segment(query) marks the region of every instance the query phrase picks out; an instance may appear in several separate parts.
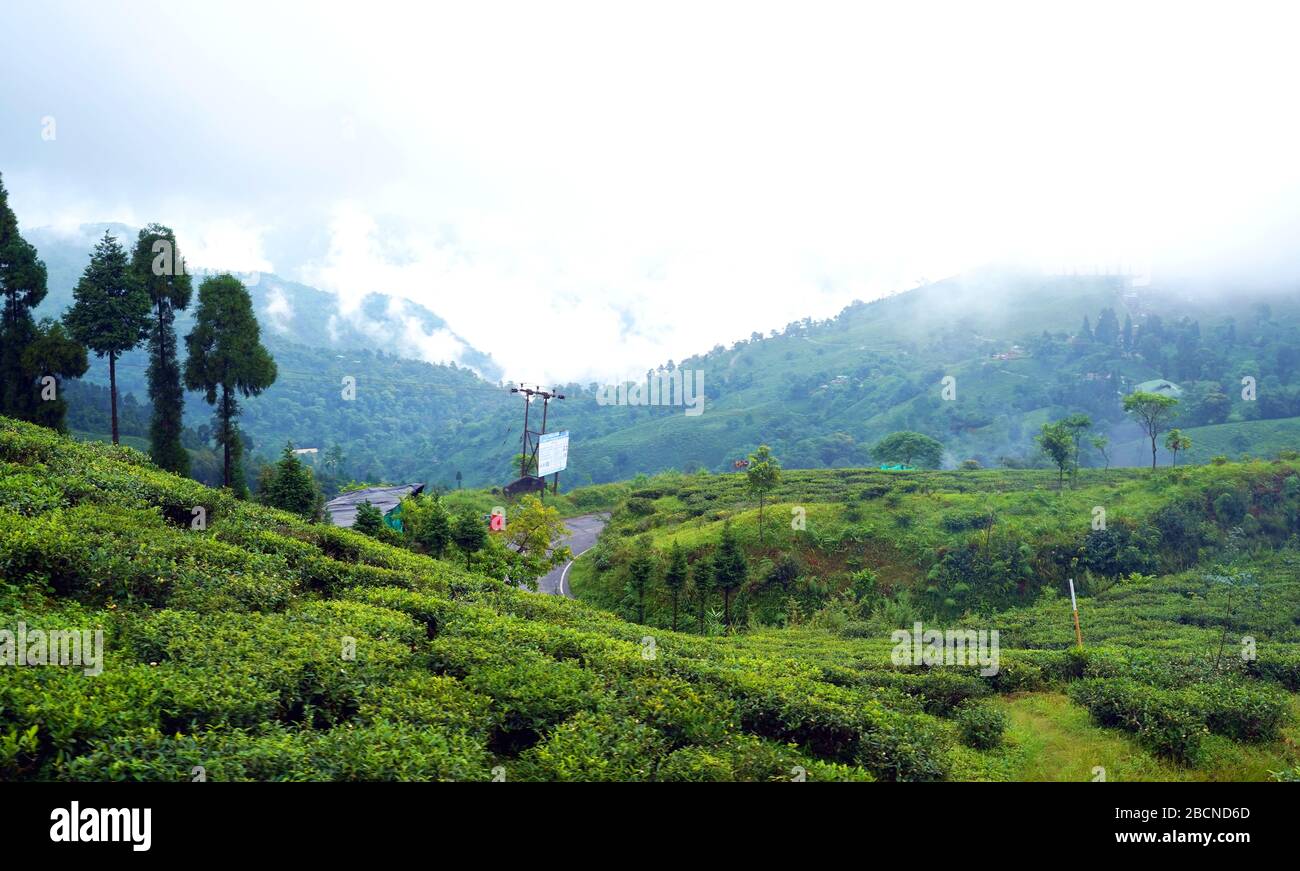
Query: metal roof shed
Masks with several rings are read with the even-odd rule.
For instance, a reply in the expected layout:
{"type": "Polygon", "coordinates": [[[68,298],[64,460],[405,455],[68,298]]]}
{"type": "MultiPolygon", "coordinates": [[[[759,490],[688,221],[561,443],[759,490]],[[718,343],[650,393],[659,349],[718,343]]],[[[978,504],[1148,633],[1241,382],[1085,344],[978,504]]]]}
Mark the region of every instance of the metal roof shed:
{"type": "Polygon", "coordinates": [[[365,488],[344,493],[326,503],[325,512],[333,525],[345,528],[350,527],[355,523],[357,508],[367,501],[387,517],[398,506],[403,498],[420,493],[426,488],[424,484],[414,483],[401,485],[365,488]]]}

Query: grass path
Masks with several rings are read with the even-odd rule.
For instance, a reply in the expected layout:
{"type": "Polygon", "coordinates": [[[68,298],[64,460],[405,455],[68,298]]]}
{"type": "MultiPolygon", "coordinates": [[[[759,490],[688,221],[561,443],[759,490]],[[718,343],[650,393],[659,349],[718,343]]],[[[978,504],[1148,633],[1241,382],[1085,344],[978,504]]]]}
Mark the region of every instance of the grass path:
{"type": "Polygon", "coordinates": [[[1154,757],[1121,731],[1095,726],[1085,710],[1071,703],[1063,693],[1022,693],[996,699],[1009,718],[1005,747],[993,752],[958,751],[956,779],[1031,781],[1094,781],[1096,767],[1104,768],[1106,781],[1269,781],[1269,771],[1295,765],[1300,758],[1300,696],[1292,704],[1297,716],[1278,742],[1260,745],[1235,744],[1219,737],[1206,736],[1199,765],[1186,768],[1154,757]]]}

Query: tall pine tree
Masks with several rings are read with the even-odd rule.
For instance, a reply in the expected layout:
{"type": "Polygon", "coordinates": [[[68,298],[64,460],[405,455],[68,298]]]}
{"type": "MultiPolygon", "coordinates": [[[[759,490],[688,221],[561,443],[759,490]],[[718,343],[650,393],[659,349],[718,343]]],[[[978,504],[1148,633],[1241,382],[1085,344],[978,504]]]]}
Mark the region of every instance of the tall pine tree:
{"type": "Polygon", "coordinates": [[[192,295],[191,277],[186,273],[172,229],[155,223],[147,226],[139,232],[132,260],[132,270],[149,297],[152,309],[148,340],[149,346],[148,388],[152,406],[150,429],[151,457],[158,466],[181,475],[189,474],[189,455],[181,443],[184,397],[174,324],[175,312],[187,308],[192,295]]]}
{"type": "Polygon", "coordinates": [[[724,526],[719,544],[713,556],[713,583],[724,595],[724,619],[727,626],[731,626],[730,602],[732,593],[743,586],[748,576],[748,567],[745,557],[729,521],[724,526]]]}
{"type": "Polygon", "coordinates": [[[672,630],[677,632],[678,624],[678,608],[680,596],[686,582],[689,570],[686,554],[679,542],[674,542],[670,555],[669,563],[664,574],[664,583],[670,592],[672,603],[672,630]]]}
{"type": "Polygon", "coordinates": [[[246,498],[248,490],[241,466],[242,445],[235,421],[240,412],[236,394],[246,397],[260,394],[276,380],[277,368],[270,354],[260,343],[260,330],[247,289],[234,276],[224,274],[204,279],[198,290],[199,299],[194,328],[186,338],[188,354],[184,374],[186,388],[204,391],[206,403],[215,406],[215,437],[223,452],[223,485],[232,488],[240,498],[246,498]]]}
{"type": "Polygon", "coordinates": [[[101,357],[107,356],[109,363],[111,419],[111,437],[114,444],[119,443],[118,400],[116,381],[116,360],[124,353],[136,347],[147,335],[149,319],[149,298],[130,267],[126,252],[116,238],[107,231],[97,244],[91,259],[74,291],[74,304],[64,318],[74,338],[101,357]]]}
{"type": "Polygon", "coordinates": [[[46,296],[46,269],[33,247],[20,236],[17,218],[7,203],[7,192],[0,178],[0,292],[3,296],[3,310],[0,322],[0,414],[28,420],[36,420],[39,396],[35,381],[24,367],[24,354],[37,337],[37,328],[31,312],[46,296]]]}

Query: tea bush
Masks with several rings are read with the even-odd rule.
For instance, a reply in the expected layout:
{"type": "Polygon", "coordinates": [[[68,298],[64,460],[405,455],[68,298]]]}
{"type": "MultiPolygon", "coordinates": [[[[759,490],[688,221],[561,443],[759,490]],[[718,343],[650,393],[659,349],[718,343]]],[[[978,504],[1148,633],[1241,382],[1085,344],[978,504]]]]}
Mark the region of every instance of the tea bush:
{"type": "Polygon", "coordinates": [[[990,749],[1001,745],[1008,718],[1003,711],[987,705],[975,703],[961,705],[955,716],[962,742],[967,746],[977,749],[990,749]]]}
{"type": "Polygon", "coordinates": [[[1100,725],[1115,727],[1135,733],[1139,741],[1154,752],[1185,763],[1194,761],[1199,753],[1201,739],[1207,731],[1201,713],[1189,705],[1186,699],[1171,691],[1163,690],[1126,679],[1089,678],[1070,686],[1070,697],[1088,710],[1100,725]]]}

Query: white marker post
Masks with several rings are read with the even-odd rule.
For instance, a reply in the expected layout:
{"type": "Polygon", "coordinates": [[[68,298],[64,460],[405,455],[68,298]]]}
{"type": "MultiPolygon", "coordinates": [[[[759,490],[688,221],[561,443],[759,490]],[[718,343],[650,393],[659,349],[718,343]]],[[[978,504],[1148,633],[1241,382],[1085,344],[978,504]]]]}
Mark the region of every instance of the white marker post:
{"type": "Polygon", "coordinates": [[[1083,645],[1077,603],[1073,581],[1071,577],[1069,584],[1074,624],[1078,646],[1082,649],[1083,645]]]}

